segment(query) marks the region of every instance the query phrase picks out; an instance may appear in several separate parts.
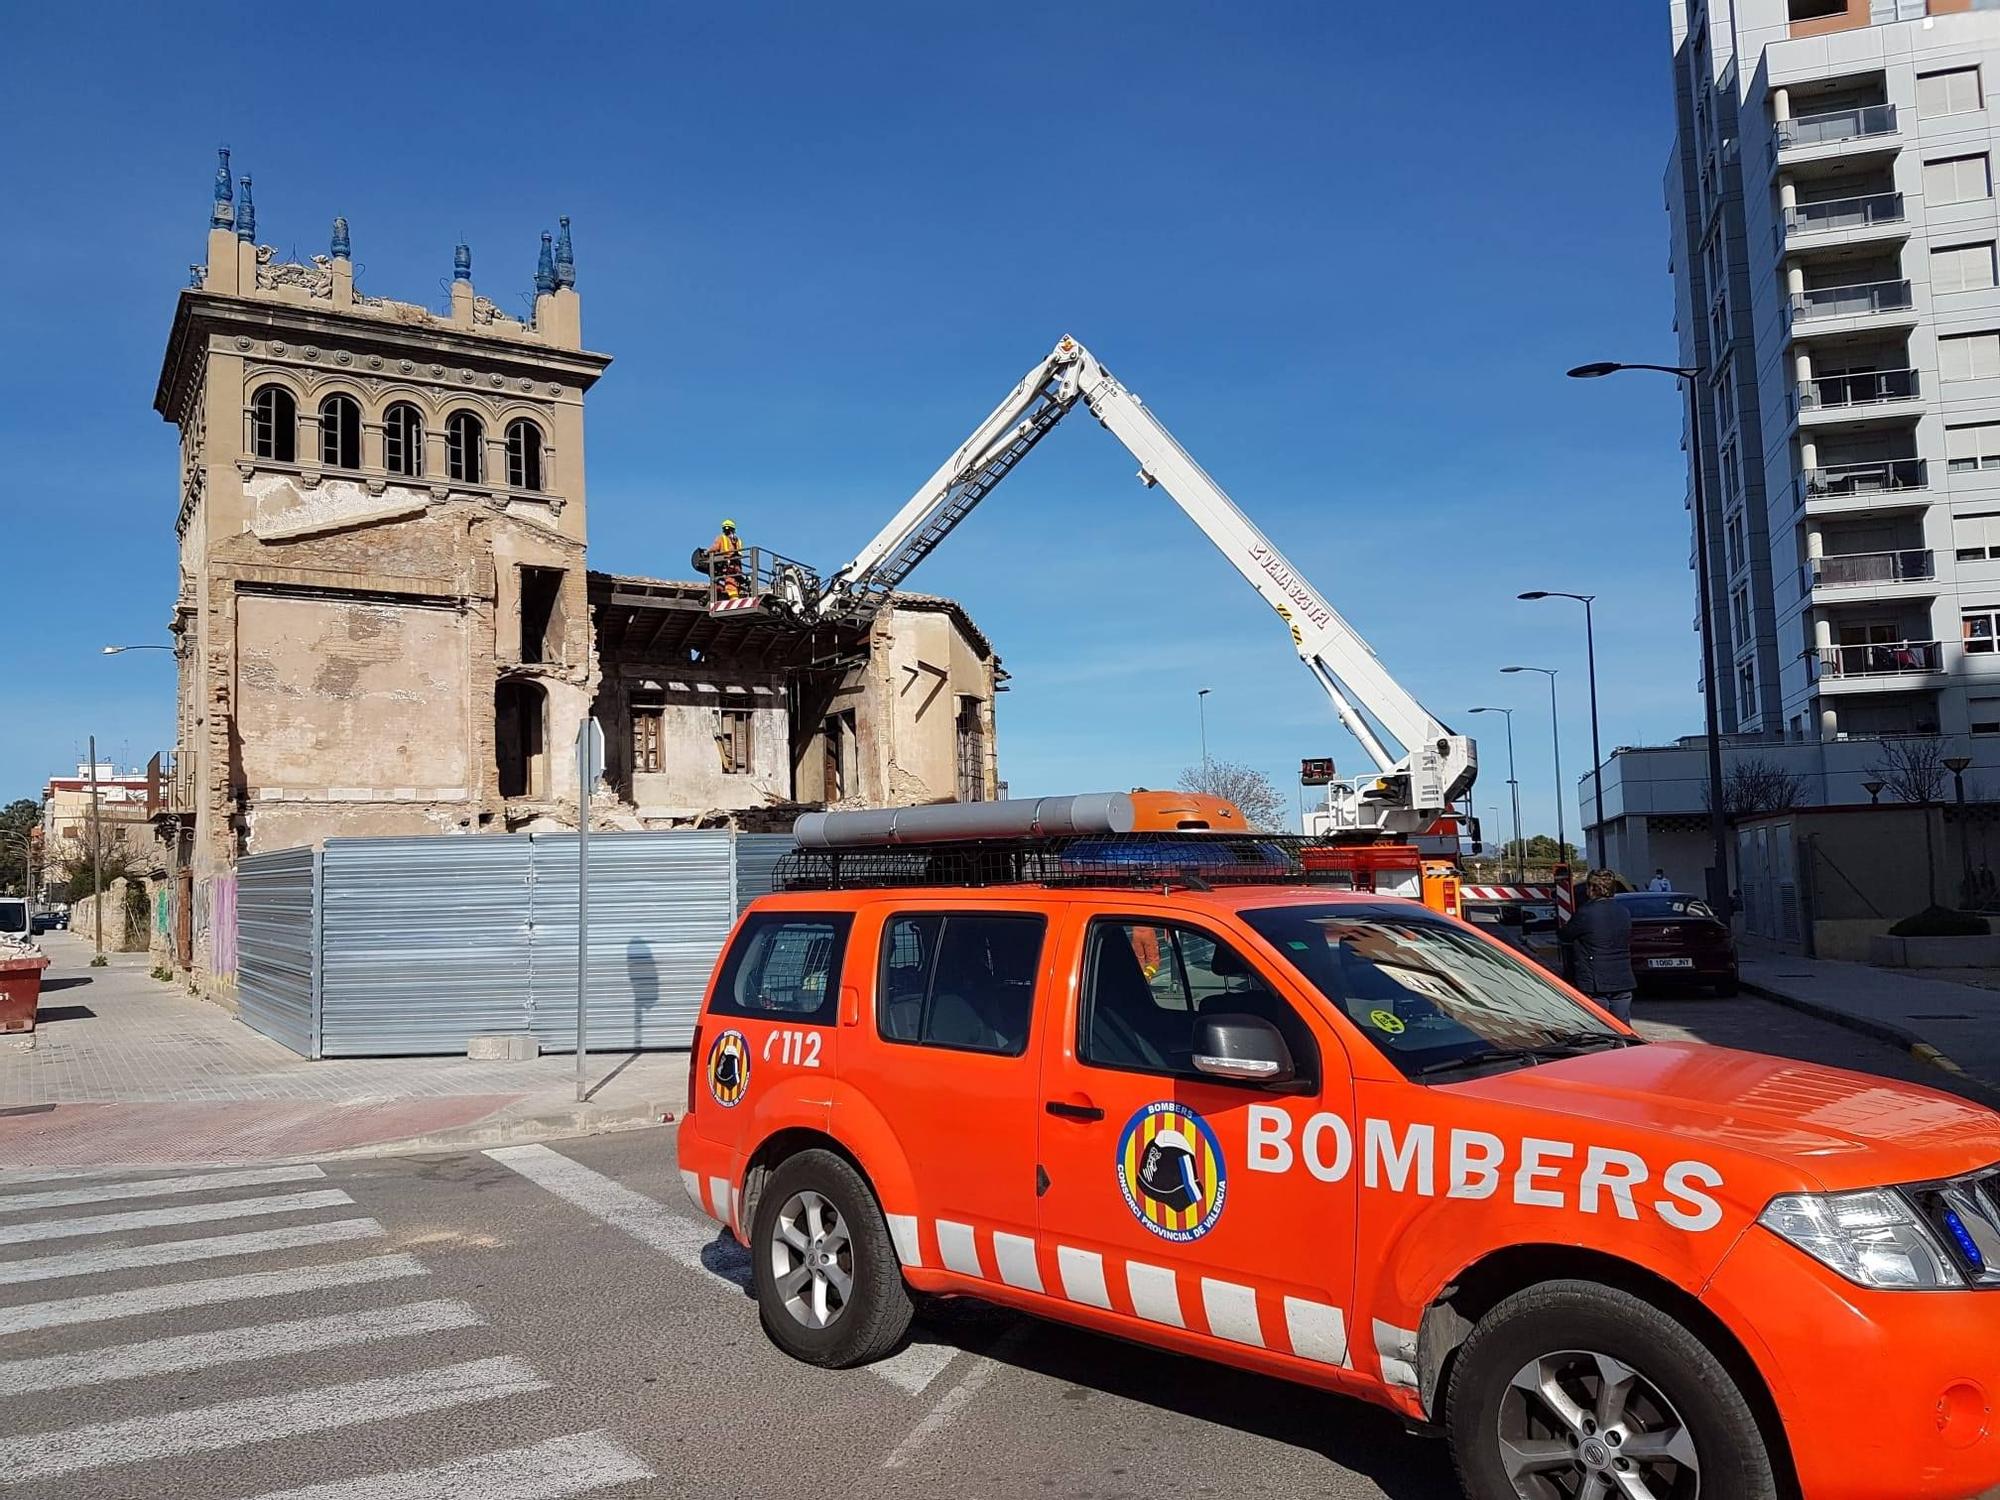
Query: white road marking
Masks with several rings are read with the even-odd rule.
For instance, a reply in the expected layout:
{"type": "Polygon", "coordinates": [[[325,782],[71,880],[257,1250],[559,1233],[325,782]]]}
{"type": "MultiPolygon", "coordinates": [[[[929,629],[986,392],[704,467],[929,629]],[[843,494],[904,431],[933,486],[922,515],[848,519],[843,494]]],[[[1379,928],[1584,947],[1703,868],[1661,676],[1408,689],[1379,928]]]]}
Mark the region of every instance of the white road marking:
{"type": "Polygon", "coordinates": [[[0,1362],[0,1396],[17,1395],[175,1373],[479,1325],[484,1319],[463,1301],[437,1300],[105,1347],[78,1353],[0,1362]]]}
{"type": "MultiPolygon", "coordinates": [[[[732,1238],[717,1239],[714,1229],[680,1217],[656,1201],[541,1144],[489,1149],[483,1153],[593,1216],[689,1268],[740,1288],[749,1285],[747,1255],[732,1238]],[[704,1252],[742,1267],[738,1275],[704,1260],[704,1252]]],[[[914,1395],[929,1385],[958,1352],[955,1348],[914,1342],[897,1356],[868,1367],[874,1374],[914,1395]]],[[[4,1282],[6,1266],[0,1262],[0,1282],[4,1282]]]]}
{"type": "Polygon", "coordinates": [[[993,1236],[996,1265],[1001,1280],[1011,1286],[1039,1293],[1044,1291],[1037,1261],[1035,1242],[1027,1237],[996,1231],[993,1236]]]}
{"type": "Polygon", "coordinates": [[[354,1201],[343,1191],[330,1189],[247,1199],[19,1223],[0,1223],[0,1244],[16,1243],[114,1233],[165,1226],[220,1221],[349,1205],[354,1201]]]}
{"type": "Polygon", "coordinates": [[[414,1255],[391,1254],[353,1261],[184,1282],[0,1308],[0,1335],[46,1328],[93,1323],[205,1305],[315,1292],[328,1288],[366,1284],[429,1274],[414,1255]]]}
{"type": "Polygon", "coordinates": [[[1343,1311],[1322,1303],[1286,1296],[1283,1302],[1288,1334],[1294,1355],[1327,1364],[1345,1367],[1349,1365],[1347,1337],[1343,1311]]]}
{"type": "Polygon", "coordinates": [[[984,1278],[973,1227],[965,1224],[941,1219],[935,1223],[942,1262],[946,1270],[971,1277],[984,1278]]]}
{"type": "Polygon", "coordinates": [[[270,1230],[127,1247],[90,1249],[28,1259],[0,1261],[0,1285],[76,1276],[265,1252],[384,1236],[384,1228],[371,1217],[270,1230]]]}
{"type": "MultiPolygon", "coordinates": [[[[1003,1367],[996,1359],[982,1356],[974,1361],[972,1368],[947,1392],[884,1460],[884,1469],[901,1468],[909,1463],[925,1443],[955,1421],[985,1386],[1003,1367]]],[[[1019,1328],[1008,1331],[992,1346],[996,1354],[1012,1348],[1024,1335],[1019,1328]]]]}
{"type": "Polygon", "coordinates": [[[1060,1246],[1057,1251],[1058,1268],[1065,1295],[1071,1301],[1109,1311],[1111,1307],[1104,1275],[1102,1257],[1096,1253],[1060,1246]]]}
{"type": "Polygon", "coordinates": [[[257,1186],[322,1178],[325,1174],[320,1167],[305,1165],[227,1171],[16,1194],[0,1194],[0,1214],[126,1199],[257,1186]]]}
{"type": "Polygon", "coordinates": [[[922,1268],[918,1222],[917,1217],[909,1215],[886,1214],[885,1218],[900,1261],[906,1267],[922,1268]]]}
{"type": "Polygon", "coordinates": [[[1175,1274],[1172,1270],[1130,1260],[1127,1264],[1127,1281],[1135,1312],[1140,1318],[1178,1328],[1184,1328],[1185,1324],[1179,1302],[1175,1274]]]}
{"type": "Polygon", "coordinates": [[[1217,1337],[1256,1347],[1264,1347],[1255,1291],[1247,1286],[1202,1277],[1201,1284],[1204,1311],[1211,1333],[1217,1337]]]}
{"type": "Polygon", "coordinates": [[[656,1477],[653,1471],[606,1432],[598,1431],[552,1439],[527,1447],[492,1452],[427,1469],[330,1482],[263,1496],[257,1500],[436,1500],[440,1497],[474,1497],[478,1500],[552,1500],[656,1477]]]}
{"type": "Polygon", "coordinates": [[[0,1483],[18,1482],[96,1468],[229,1449],[547,1389],[549,1384],[518,1358],[497,1357],[418,1372],[248,1398],[127,1419],[0,1439],[0,1483]]]}

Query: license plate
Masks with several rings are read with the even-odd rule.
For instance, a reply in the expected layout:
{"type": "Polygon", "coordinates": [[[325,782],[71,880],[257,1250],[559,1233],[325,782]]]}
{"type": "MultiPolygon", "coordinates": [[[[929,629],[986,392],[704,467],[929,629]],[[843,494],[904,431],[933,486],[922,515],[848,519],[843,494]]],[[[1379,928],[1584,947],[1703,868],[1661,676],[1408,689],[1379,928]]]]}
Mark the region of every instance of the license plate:
{"type": "Polygon", "coordinates": [[[1677,957],[1675,958],[1656,958],[1648,961],[1648,966],[1653,969],[1692,969],[1694,965],[1692,958],[1677,957]]]}

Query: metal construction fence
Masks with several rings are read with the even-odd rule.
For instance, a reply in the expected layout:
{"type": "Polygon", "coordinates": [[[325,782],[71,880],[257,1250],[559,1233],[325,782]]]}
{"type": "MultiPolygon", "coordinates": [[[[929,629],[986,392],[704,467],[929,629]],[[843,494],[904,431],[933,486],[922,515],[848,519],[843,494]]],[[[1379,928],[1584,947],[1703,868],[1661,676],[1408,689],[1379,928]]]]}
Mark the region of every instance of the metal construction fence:
{"type": "MultiPolygon", "coordinates": [[[[323,850],[295,849],[248,856],[238,863],[238,991],[243,1021],[295,1051],[309,1057],[456,1054],[481,1035],[530,1035],[548,1052],[575,1049],[577,837],[572,833],[328,840],[323,850]]],[[[591,841],[587,1044],[592,1050],[688,1046],[708,975],[738,911],[765,890],[790,837],[718,830],[592,834],[591,841]]]]}

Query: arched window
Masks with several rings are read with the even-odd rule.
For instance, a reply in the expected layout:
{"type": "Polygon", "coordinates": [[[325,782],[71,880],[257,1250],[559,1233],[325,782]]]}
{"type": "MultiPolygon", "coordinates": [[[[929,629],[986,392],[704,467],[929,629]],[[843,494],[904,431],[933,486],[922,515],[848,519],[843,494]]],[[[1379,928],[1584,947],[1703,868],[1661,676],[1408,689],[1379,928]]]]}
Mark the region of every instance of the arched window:
{"type": "Polygon", "coordinates": [[[542,490],[542,432],[536,424],[526,419],[515,419],[506,428],[506,451],[509,487],[516,490],[537,491],[542,490]]]}
{"type": "Polygon", "coordinates": [[[359,404],[350,396],[336,394],[325,398],[319,409],[320,433],[320,462],[326,467],[352,470],[361,468],[361,422],[359,404]]]}
{"type": "Polygon", "coordinates": [[[448,477],[453,480],[474,484],[483,483],[483,456],[484,434],[483,425],[472,412],[460,410],[447,419],[446,434],[448,477]]]}
{"type": "Polygon", "coordinates": [[[384,460],[386,469],[393,474],[413,477],[422,475],[424,468],[424,428],[421,414],[416,407],[408,403],[396,403],[387,410],[384,423],[384,460]]]}
{"type": "Polygon", "coordinates": [[[296,462],[297,404],[290,392],[280,386],[268,385],[256,391],[251,402],[251,448],[254,456],[286,463],[296,462]]]}

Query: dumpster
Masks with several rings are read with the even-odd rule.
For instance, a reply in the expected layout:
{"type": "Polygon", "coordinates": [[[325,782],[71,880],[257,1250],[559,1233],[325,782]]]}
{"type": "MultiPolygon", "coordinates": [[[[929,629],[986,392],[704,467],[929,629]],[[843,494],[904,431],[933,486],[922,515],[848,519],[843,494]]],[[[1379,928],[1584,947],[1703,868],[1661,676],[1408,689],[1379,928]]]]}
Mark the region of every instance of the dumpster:
{"type": "Polygon", "coordinates": [[[0,1035],[34,1032],[43,971],[50,961],[39,953],[0,958],[0,1035]]]}

